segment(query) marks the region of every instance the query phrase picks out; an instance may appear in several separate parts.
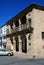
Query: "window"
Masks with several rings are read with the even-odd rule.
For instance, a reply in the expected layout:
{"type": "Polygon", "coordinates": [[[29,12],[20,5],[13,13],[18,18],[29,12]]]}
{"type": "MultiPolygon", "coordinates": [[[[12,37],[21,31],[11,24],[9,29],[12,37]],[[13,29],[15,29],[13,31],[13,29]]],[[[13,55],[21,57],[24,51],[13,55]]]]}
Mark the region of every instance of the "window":
{"type": "Polygon", "coordinates": [[[0,35],[2,32],[2,30],[0,30],[0,35]]]}
{"type": "Polygon", "coordinates": [[[42,39],[44,39],[44,32],[42,32],[42,39]]]}
{"type": "Polygon", "coordinates": [[[31,19],[29,19],[29,27],[31,27],[31,19]]]}

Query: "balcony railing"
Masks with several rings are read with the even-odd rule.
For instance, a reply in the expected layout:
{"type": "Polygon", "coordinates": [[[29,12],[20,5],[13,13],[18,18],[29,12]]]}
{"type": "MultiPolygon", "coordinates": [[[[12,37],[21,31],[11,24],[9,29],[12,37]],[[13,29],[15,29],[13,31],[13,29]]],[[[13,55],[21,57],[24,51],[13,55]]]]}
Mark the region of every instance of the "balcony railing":
{"type": "Polygon", "coordinates": [[[27,29],[27,25],[26,24],[22,24],[24,25],[21,25],[17,27],[16,26],[12,32],[16,32],[21,31],[27,29]]]}
{"type": "Polygon", "coordinates": [[[26,25],[28,24],[24,24],[22,25],[21,25],[17,27],[16,27],[13,29],[11,29],[11,33],[8,29],[7,34],[10,34],[16,32],[22,31],[31,27],[26,25]]]}
{"type": "Polygon", "coordinates": [[[22,25],[22,30],[23,30],[27,29],[27,25],[25,24],[22,25]]]}

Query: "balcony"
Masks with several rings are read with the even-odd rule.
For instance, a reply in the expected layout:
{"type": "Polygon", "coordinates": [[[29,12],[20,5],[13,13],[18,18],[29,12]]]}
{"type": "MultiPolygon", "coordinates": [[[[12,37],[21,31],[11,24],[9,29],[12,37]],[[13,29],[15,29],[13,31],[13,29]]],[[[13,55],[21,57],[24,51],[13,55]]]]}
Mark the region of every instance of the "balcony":
{"type": "Polygon", "coordinates": [[[21,25],[17,27],[16,26],[13,30],[12,28],[10,32],[8,29],[7,34],[7,35],[9,34],[13,34],[16,33],[14,34],[19,33],[25,31],[25,32],[29,31],[29,33],[32,29],[33,31],[33,28],[29,26],[26,25],[28,24],[24,24],[22,25],[21,25]]]}
{"type": "Polygon", "coordinates": [[[11,30],[12,34],[14,32],[24,31],[23,30],[27,29],[27,25],[26,24],[22,24],[24,25],[21,25],[17,27],[16,26],[12,32],[11,30]]]}

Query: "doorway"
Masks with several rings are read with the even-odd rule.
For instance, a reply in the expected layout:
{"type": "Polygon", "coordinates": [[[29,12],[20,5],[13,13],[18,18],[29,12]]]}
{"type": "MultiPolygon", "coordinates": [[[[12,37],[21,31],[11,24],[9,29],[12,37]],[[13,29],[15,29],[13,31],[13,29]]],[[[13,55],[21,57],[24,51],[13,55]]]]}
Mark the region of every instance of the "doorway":
{"type": "Polygon", "coordinates": [[[16,41],[16,51],[19,51],[19,41],[17,36],[16,41]]]}
{"type": "Polygon", "coordinates": [[[27,53],[27,40],[25,34],[22,38],[22,52],[27,53]]]}

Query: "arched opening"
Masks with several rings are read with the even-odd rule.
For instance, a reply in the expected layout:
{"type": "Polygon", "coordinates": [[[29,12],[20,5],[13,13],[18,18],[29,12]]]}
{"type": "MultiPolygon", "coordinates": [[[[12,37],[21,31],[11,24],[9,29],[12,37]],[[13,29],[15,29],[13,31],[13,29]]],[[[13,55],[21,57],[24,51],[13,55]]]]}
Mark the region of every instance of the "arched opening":
{"type": "Polygon", "coordinates": [[[15,21],[15,26],[18,27],[19,25],[19,21],[17,21],[19,20],[15,21]]]}
{"type": "Polygon", "coordinates": [[[11,28],[12,30],[13,28],[13,20],[10,24],[11,28]]]}
{"type": "Polygon", "coordinates": [[[21,20],[22,28],[23,31],[26,27],[26,16],[24,15],[21,20]]]}
{"type": "Polygon", "coordinates": [[[26,16],[24,15],[21,20],[21,23],[24,24],[26,23],[26,16]]]}
{"type": "Polygon", "coordinates": [[[25,35],[23,35],[22,40],[22,52],[26,53],[27,51],[27,40],[25,35]]]}
{"type": "Polygon", "coordinates": [[[16,31],[19,31],[19,26],[18,28],[19,24],[19,21],[18,20],[16,21],[15,22],[16,31]]]}
{"type": "Polygon", "coordinates": [[[13,37],[10,38],[11,42],[11,50],[13,50],[13,37]]]}
{"type": "Polygon", "coordinates": [[[17,36],[16,39],[16,51],[19,51],[19,41],[17,36]]]}
{"type": "Polygon", "coordinates": [[[29,26],[31,29],[32,24],[31,17],[29,20],[29,26]]]}

